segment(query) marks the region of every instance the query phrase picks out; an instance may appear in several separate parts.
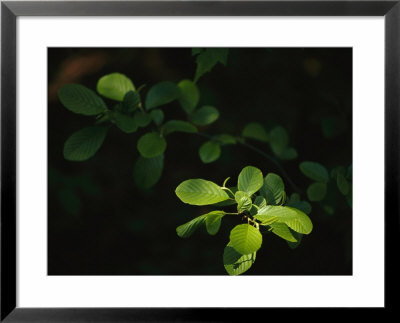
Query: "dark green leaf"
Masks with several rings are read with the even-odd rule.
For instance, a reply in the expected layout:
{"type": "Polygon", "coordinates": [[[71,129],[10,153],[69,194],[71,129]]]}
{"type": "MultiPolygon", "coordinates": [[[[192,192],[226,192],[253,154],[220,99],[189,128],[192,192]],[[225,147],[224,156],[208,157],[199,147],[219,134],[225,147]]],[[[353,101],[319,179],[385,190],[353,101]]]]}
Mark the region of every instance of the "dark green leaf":
{"type": "Polygon", "coordinates": [[[278,155],[279,158],[283,160],[291,160],[296,159],[298,155],[296,150],[294,148],[290,147],[288,148],[286,148],[282,153],[278,155]]]}
{"type": "Polygon", "coordinates": [[[307,196],[310,201],[315,202],[323,200],[325,198],[327,190],[327,186],[326,183],[323,183],[318,182],[311,184],[307,189],[307,196]]]}
{"type": "Polygon", "coordinates": [[[138,126],[141,127],[145,127],[149,125],[151,123],[152,119],[151,115],[143,112],[141,111],[136,111],[134,115],[134,119],[138,126]]]}
{"type": "Polygon", "coordinates": [[[293,249],[297,248],[300,244],[302,240],[303,234],[293,231],[291,231],[291,232],[297,241],[295,242],[293,242],[287,241],[287,243],[291,249],[293,249]]]}
{"type": "Polygon", "coordinates": [[[214,107],[210,106],[204,106],[197,110],[196,110],[190,118],[191,122],[192,122],[197,125],[202,126],[208,125],[214,122],[218,119],[219,115],[219,111],[214,107]]]}
{"type": "Polygon", "coordinates": [[[58,92],[58,95],[61,102],[67,109],[75,113],[90,116],[99,114],[105,112],[107,108],[103,100],[93,91],[89,89],[82,85],[76,84],[67,84],[60,88],[58,92]]]}
{"type": "Polygon", "coordinates": [[[140,156],[137,160],[134,166],[133,173],[135,184],[140,188],[144,189],[148,189],[154,186],[158,182],[161,177],[163,171],[164,163],[164,155],[162,154],[152,158],[145,158],[140,156]]]}
{"type": "Polygon", "coordinates": [[[123,114],[118,111],[114,111],[113,115],[115,120],[115,123],[120,130],[126,133],[132,133],[138,130],[138,126],[134,118],[127,115],[123,114]]]}
{"type": "Polygon", "coordinates": [[[190,114],[196,107],[198,103],[200,95],[197,86],[192,81],[188,80],[182,80],[178,85],[178,86],[180,90],[179,102],[184,111],[188,114],[190,114]]]}
{"type": "Polygon", "coordinates": [[[287,132],[284,127],[278,126],[277,126],[270,131],[269,138],[271,148],[273,152],[277,155],[281,155],[288,147],[289,141],[289,137],[287,132]]]}
{"type": "Polygon", "coordinates": [[[128,91],[125,95],[123,101],[121,105],[121,111],[126,114],[130,114],[134,112],[139,106],[141,100],[139,92],[135,91],[128,91]]]}
{"type": "Polygon", "coordinates": [[[257,196],[254,201],[254,204],[258,206],[260,208],[264,207],[265,205],[266,207],[266,202],[265,198],[261,196],[257,196]]]}
{"type": "Polygon", "coordinates": [[[153,133],[148,133],[144,135],[139,139],[137,144],[137,148],[141,155],[146,158],[151,158],[163,154],[166,148],[167,144],[164,138],[163,138],[157,133],[151,132],[153,133]]]}
{"type": "Polygon", "coordinates": [[[232,144],[236,144],[236,140],[235,137],[232,136],[227,134],[221,134],[213,137],[214,141],[215,140],[222,145],[232,144]]]}
{"type": "Polygon", "coordinates": [[[176,132],[192,133],[196,133],[197,132],[197,128],[188,122],[179,120],[171,120],[166,122],[163,126],[163,131],[164,135],[167,135],[176,132]]]}
{"type": "Polygon", "coordinates": [[[350,184],[346,179],[343,174],[339,173],[337,176],[337,186],[339,190],[343,195],[347,195],[349,193],[350,189],[350,184]]]}
{"type": "Polygon", "coordinates": [[[150,114],[152,119],[156,125],[160,126],[162,123],[164,119],[164,115],[163,111],[159,109],[154,109],[156,110],[152,110],[150,114]]]}
{"type": "Polygon", "coordinates": [[[268,142],[268,135],[264,128],[261,124],[257,123],[250,123],[245,126],[245,127],[242,132],[242,136],[248,138],[254,139],[263,142],[268,142]]]}
{"type": "Polygon", "coordinates": [[[340,119],[336,117],[327,117],[322,119],[321,123],[323,135],[327,138],[333,138],[345,132],[347,128],[347,124],[344,119],[340,119]]]}
{"type": "Polygon", "coordinates": [[[180,90],[176,84],[171,82],[162,82],[155,85],[151,88],[147,94],[146,99],[146,109],[149,110],[159,106],[164,105],[173,101],[177,99],[180,95],[180,90]]]}
{"type": "Polygon", "coordinates": [[[199,154],[200,158],[203,163],[210,163],[215,161],[220,157],[221,153],[221,149],[219,144],[213,141],[206,141],[199,149],[199,154]]]}
{"type": "Polygon", "coordinates": [[[94,155],[103,143],[107,133],[107,128],[99,126],[95,126],[91,127],[88,127],[76,132],[68,138],[64,145],[64,158],[71,161],[83,161],[88,159],[94,155]]]}
{"type": "Polygon", "coordinates": [[[206,48],[199,52],[197,49],[194,53],[199,53],[196,60],[197,66],[195,77],[195,82],[197,82],[200,77],[206,73],[212,70],[213,67],[219,62],[226,66],[227,61],[227,57],[230,49],[224,48],[206,48]]]}
{"type": "Polygon", "coordinates": [[[124,97],[128,91],[135,91],[135,87],[130,79],[124,75],[120,73],[113,73],[104,76],[100,78],[97,84],[97,89],[98,93],[99,93],[105,97],[118,101],[123,101],[124,97]]]}
{"type": "Polygon", "coordinates": [[[302,173],[306,176],[315,181],[320,182],[327,183],[329,180],[329,175],[327,170],[324,166],[319,163],[315,162],[306,161],[301,163],[300,163],[299,167],[302,173]]]}

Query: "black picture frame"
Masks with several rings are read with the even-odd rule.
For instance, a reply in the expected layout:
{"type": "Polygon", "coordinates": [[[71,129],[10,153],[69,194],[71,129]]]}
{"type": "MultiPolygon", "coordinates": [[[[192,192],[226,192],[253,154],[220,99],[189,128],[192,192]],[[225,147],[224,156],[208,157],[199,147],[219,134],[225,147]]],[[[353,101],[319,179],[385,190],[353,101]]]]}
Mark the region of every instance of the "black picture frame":
{"type": "MultiPolygon", "coordinates": [[[[237,321],[242,314],[248,313],[250,309],[234,308],[195,309],[191,308],[128,308],[123,309],[95,308],[66,308],[60,309],[40,308],[16,308],[16,287],[16,133],[16,20],[18,16],[384,16],[385,22],[385,309],[389,309],[393,304],[389,291],[396,279],[389,271],[398,252],[396,238],[399,232],[399,119],[400,95],[400,1],[267,1],[123,1],[57,2],[53,1],[35,2],[5,1],[1,3],[1,235],[1,289],[0,320],[6,322],[94,322],[169,321],[237,321]]],[[[257,315],[266,309],[251,309],[252,316],[257,315]]]]}

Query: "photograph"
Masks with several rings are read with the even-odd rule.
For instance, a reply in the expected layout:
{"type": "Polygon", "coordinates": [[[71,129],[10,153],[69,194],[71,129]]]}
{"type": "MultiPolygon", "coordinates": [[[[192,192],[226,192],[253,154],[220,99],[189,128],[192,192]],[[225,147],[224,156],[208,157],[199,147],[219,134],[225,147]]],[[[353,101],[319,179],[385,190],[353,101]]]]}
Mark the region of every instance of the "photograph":
{"type": "Polygon", "coordinates": [[[303,48],[299,47],[273,48],[107,48],[49,47],[47,51],[48,73],[48,238],[48,275],[353,275],[352,179],[352,63],[353,51],[351,47],[303,48]]]}

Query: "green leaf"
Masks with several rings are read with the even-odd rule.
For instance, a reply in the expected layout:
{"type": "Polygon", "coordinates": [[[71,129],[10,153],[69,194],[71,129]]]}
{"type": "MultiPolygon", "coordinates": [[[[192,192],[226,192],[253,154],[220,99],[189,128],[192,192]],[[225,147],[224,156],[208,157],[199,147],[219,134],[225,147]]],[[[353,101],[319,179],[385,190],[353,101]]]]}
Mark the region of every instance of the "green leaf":
{"type": "Polygon", "coordinates": [[[107,127],[95,126],[87,127],[71,135],[67,140],[64,145],[64,158],[71,161],[83,161],[88,159],[96,153],[103,143],[107,133],[107,127]]]}
{"type": "Polygon", "coordinates": [[[152,132],[144,135],[139,139],[137,144],[137,148],[141,155],[146,158],[151,158],[163,154],[166,148],[167,144],[164,138],[163,138],[157,133],[152,132]]]}
{"type": "Polygon", "coordinates": [[[323,200],[325,198],[327,190],[327,186],[326,183],[323,183],[318,182],[311,184],[307,189],[307,196],[310,201],[315,202],[323,200]]]}
{"type": "Polygon", "coordinates": [[[216,121],[219,117],[219,112],[215,107],[209,106],[203,106],[197,110],[191,115],[190,120],[195,124],[199,126],[203,126],[208,125],[216,121]]]}
{"type": "Polygon", "coordinates": [[[239,253],[232,247],[231,243],[228,243],[224,250],[223,257],[223,263],[226,270],[229,275],[239,275],[247,271],[254,264],[256,257],[256,252],[247,255],[243,255],[239,253]]]}
{"type": "Polygon", "coordinates": [[[155,123],[156,125],[160,126],[162,123],[164,119],[164,115],[163,111],[159,109],[154,109],[156,110],[152,110],[150,114],[152,119],[155,123]]]}
{"type": "Polygon", "coordinates": [[[312,208],[311,204],[306,201],[289,201],[286,205],[300,210],[307,214],[310,214],[312,210],[312,208]]]}
{"type": "Polygon", "coordinates": [[[329,175],[327,170],[324,166],[319,163],[315,162],[314,162],[307,161],[300,163],[299,167],[302,173],[309,178],[315,181],[320,182],[327,183],[329,180],[329,175]]]}
{"type": "Polygon", "coordinates": [[[230,244],[239,254],[246,255],[251,254],[257,251],[261,247],[262,243],[262,235],[258,229],[248,224],[241,224],[232,229],[230,236],[230,244]]]}
{"type": "Polygon", "coordinates": [[[158,182],[161,177],[163,171],[164,163],[164,155],[162,154],[152,158],[145,158],[140,156],[137,160],[134,166],[133,173],[134,181],[136,185],[140,188],[144,189],[148,189],[154,186],[158,182]]]}
{"type": "Polygon", "coordinates": [[[227,134],[221,134],[213,137],[213,139],[222,145],[232,144],[236,144],[236,140],[235,137],[232,136],[227,134]]]}
{"type": "Polygon", "coordinates": [[[257,196],[255,199],[253,204],[257,205],[260,209],[261,208],[267,205],[266,202],[265,198],[261,196],[257,196]]]}
{"type": "Polygon", "coordinates": [[[224,201],[229,199],[228,194],[219,186],[213,182],[201,179],[191,179],[183,182],[176,188],[175,192],[178,197],[182,202],[193,205],[208,205],[213,204],[224,201]]]}
{"type": "Polygon", "coordinates": [[[177,235],[182,238],[187,238],[191,236],[199,227],[203,225],[206,219],[206,218],[207,217],[204,215],[197,217],[192,220],[189,222],[179,226],[176,229],[177,235]]]}
{"type": "Polygon", "coordinates": [[[202,48],[192,48],[192,56],[194,56],[201,53],[203,50],[202,48]]]}
{"type": "Polygon", "coordinates": [[[102,95],[107,98],[112,99],[118,101],[123,101],[124,97],[128,91],[135,91],[135,88],[132,82],[128,77],[123,74],[119,73],[111,73],[100,78],[97,84],[97,91],[102,95]]]}
{"type": "Polygon", "coordinates": [[[225,212],[223,211],[213,211],[211,212],[206,214],[206,227],[207,231],[210,235],[214,235],[219,231],[221,223],[222,218],[225,214],[225,212]]]}
{"type": "Polygon", "coordinates": [[[260,209],[257,215],[253,217],[263,222],[266,219],[273,217],[277,217],[278,218],[277,222],[284,223],[292,229],[297,232],[305,234],[309,234],[312,230],[313,226],[311,220],[306,214],[299,210],[294,208],[283,206],[272,206],[268,205],[265,207],[260,209]]]}
{"type": "Polygon", "coordinates": [[[176,132],[192,133],[196,133],[197,132],[197,128],[188,122],[179,120],[171,120],[166,122],[163,126],[163,131],[164,135],[167,135],[176,132]]]}
{"type": "Polygon", "coordinates": [[[201,145],[199,149],[199,154],[200,158],[203,163],[210,163],[215,161],[220,157],[221,153],[221,149],[219,144],[213,141],[208,141],[201,145]]]}
{"type": "MultiPolygon", "coordinates": [[[[200,51],[200,53],[197,49],[194,53],[198,55],[196,60],[197,66],[195,77],[195,82],[197,82],[200,77],[206,73],[211,71],[214,66],[219,62],[226,66],[227,61],[227,57],[230,49],[224,48],[207,48],[200,51]]],[[[193,55],[193,50],[192,53],[193,55]]]]}
{"type": "Polygon", "coordinates": [[[268,204],[272,205],[276,205],[280,203],[281,202],[284,190],[284,185],[283,181],[281,177],[273,173],[269,173],[264,179],[264,183],[262,188],[260,192],[266,199],[268,204]]]}
{"type": "Polygon", "coordinates": [[[237,204],[237,208],[238,212],[248,211],[251,209],[252,205],[252,201],[248,194],[242,191],[237,191],[235,194],[235,199],[238,205],[237,204]]]}
{"type": "Polygon", "coordinates": [[[128,91],[125,95],[123,99],[123,101],[121,105],[121,111],[126,114],[130,114],[136,110],[139,106],[141,99],[139,92],[135,91],[128,91]]]}
{"type": "Polygon", "coordinates": [[[350,184],[346,179],[343,174],[339,173],[337,176],[337,186],[339,190],[343,195],[347,195],[349,193],[350,189],[350,184]]]}
{"type": "Polygon", "coordinates": [[[335,211],[334,208],[328,205],[324,205],[322,206],[324,211],[329,215],[333,215],[335,211]]]}
{"type": "Polygon", "coordinates": [[[145,103],[146,107],[146,110],[149,110],[159,106],[167,104],[177,99],[180,95],[180,90],[176,84],[171,82],[162,82],[155,85],[151,88],[147,94],[145,103]]]}
{"type": "Polygon", "coordinates": [[[284,127],[278,126],[273,128],[270,132],[269,137],[270,145],[273,152],[277,155],[281,155],[288,147],[289,141],[289,137],[287,132],[284,127]]]}
{"type": "Polygon", "coordinates": [[[138,126],[141,127],[145,127],[149,125],[151,123],[152,119],[152,118],[150,114],[147,114],[141,111],[137,111],[134,115],[134,119],[138,126]]]}
{"type": "Polygon", "coordinates": [[[282,238],[288,241],[293,242],[297,242],[297,239],[294,237],[289,228],[285,223],[276,222],[269,225],[272,228],[272,232],[282,238]]]}
{"type": "Polygon", "coordinates": [[[68,84],[61,87],[58,91],[58,95],[61,102],[67,109],[75,113],[90,116],[99,114],[106,111],[107,108],[103,100],[93,91],[80,84],[68,84]]]}
{"type": "Polygon", "coordinates": [[[243,191],[250,195],[254,194],[256,192],[263,186],[263,181],[264,183],[262,172],[257,168],[252,166],[248,166],[244,168],[243,168],[239,175],[238,180],[238,190],[243,191]]]}
{"type": "Polygon", "coordinates": [[[295,242],[293,242],[287,241],[287,243],[291,249],[293,249],[297,248],[300,244],[302,240],[303,234],[293,231],[291,231],[292,234],[297,241],[295,242]]]}
{"type": "Polygon", "coordinates": [[[196,85],[192,81],[188,80],[182,80],[178,85],[178,86],[180,90],[179,102],[184,111],[188,114],[189,114],[194,111],[199,101],[199,97],[200,97],[198,89],[196,85]]]}
{"type": "Polygon", "coordinates": [[[282,153],[278,155],[279,158],[283,160],[291,160],[296,159],[298,155],[296,150],[294,148],[290,147],[290,148],[285,149],[282,153]]]}
{"type": "Polygon", "coordinates": [[[248,138],[254,139],[263,142],[268,142],[268,135],[263,126],[259,123],[250,123],[245,126],[245,127],[242,132],[242,136],[248,138]]]}
{"type": "Polygon", "coordinates": [[[134,118],[127,115],[123,114],[118,111],[114,111],[113,115],[115,122],[115,123],[120,130],[126,133],[132,133],[138,130],[138,126],[134,118]]]}

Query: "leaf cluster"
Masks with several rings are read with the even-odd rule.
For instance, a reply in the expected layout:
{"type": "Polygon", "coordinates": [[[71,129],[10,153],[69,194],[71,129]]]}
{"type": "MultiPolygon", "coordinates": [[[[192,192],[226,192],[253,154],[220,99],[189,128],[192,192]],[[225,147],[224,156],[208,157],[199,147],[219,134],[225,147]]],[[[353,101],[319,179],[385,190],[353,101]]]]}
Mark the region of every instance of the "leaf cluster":
{"type": "Polygon", "coordinates": [[[185,203],[198,206],[210,205],[214,207],[222,207],[236,205],[236,212],[228,212],[221,210],[215,210],[197,217],[186,223],[177,227],[176,231],[179,237],[188,238],[199,228],[205,225],[207,232],[211,235],[215,235],[219,230],[224,216],[235,216],[240,223],[231,230],[228,243],[223,254],[223,263],[228,275],[238,275],[244,273],[254,264],[257,251],[261,248],[263,240],[263,233],[271,232],[289,242],[291,247],[297,247],[303,234],[310,234],[313,228],[312,222],[306,214],[312,210],[307,202],[301,202],[298,196],[293,195],[287,202],[284,184],[280,176],[270,172],[264,177],[260,169],[252,166],[246,166],[239,174],[236,187],[227,187],[228,177],[221,186],[213,182],[202,179],[190,179],[183,182],[176,188],[175,193],[180,200],[185,203]]]}

